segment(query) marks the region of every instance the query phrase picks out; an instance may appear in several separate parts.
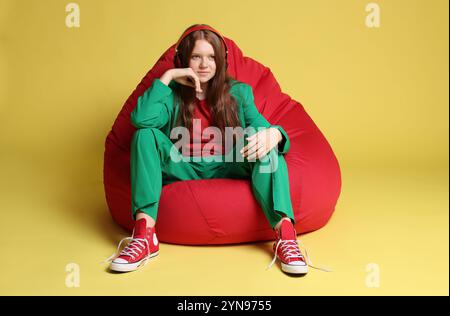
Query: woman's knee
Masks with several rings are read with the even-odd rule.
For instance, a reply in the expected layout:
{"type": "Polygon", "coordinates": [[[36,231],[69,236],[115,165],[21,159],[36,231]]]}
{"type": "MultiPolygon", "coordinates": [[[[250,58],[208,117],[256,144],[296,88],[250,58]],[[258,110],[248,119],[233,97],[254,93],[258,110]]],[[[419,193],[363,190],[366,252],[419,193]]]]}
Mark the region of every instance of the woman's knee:
{"type": "Polygon", "coordinates": [[[167,136],[162,132],[162,131],[156,128],[149,127],[147,128],[140,128],[135,131],[133,136],[134,140],[136,143],[140,143],[144,142],[146,143],[151,142],[158,143],[160,139],[167,136]]]}
{"type": "Polygon", "coordinates": [[[276,149],[273,149],[270,151],[264,156],[260,158],[256,158],[249,161],[252,168],[252,169],[256,169],[261,173],[271,173],[276,172],[280,165],[284,163],[284,159],[283,155],[279,153],[276,149]]]}

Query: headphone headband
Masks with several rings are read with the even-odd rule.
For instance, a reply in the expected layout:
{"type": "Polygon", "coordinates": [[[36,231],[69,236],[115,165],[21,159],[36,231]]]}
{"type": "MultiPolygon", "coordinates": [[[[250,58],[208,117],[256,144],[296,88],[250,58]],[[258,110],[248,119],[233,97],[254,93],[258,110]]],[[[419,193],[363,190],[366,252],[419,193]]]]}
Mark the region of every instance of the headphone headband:
{"type": "Polygon", "coordinates": [[[191,33],[200,30],[208,30],[216,34],[221,39],[223,43],[225,48],[226,54],[228,54],[228,48],[222,35],[218,31],[213,28],[209,26],[203,25],[198,25],[200,26],[195,26],[186,30],[177,42],[175,46],[175,54],[179,53],[178,52],[178,47],[182,40],[191,33]]]}

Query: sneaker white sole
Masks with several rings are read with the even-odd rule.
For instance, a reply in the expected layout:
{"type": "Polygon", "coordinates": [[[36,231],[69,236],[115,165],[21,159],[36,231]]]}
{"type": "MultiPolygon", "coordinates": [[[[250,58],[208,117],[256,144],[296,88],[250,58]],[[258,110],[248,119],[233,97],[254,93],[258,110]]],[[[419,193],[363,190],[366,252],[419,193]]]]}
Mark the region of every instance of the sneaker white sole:
{"type": "Polygon", "coordinates": [[[147,260],[156,256],[159,254],[159,250],[158,252],[152,253],[147,257],[137,262],[133,263],[116,263],[112,262],[110,265],[110,270],[118,272],[129,272],[134,271],[140,268],[143,263],[147,260]]]}
{"type": "Polygon", "coordinates": [[[282,263],[281,262],[281,267],[283,272],[294,274],[304,274],[308,273],[308,267],[307,265],[299,266],[290,265],[282,263]]]}

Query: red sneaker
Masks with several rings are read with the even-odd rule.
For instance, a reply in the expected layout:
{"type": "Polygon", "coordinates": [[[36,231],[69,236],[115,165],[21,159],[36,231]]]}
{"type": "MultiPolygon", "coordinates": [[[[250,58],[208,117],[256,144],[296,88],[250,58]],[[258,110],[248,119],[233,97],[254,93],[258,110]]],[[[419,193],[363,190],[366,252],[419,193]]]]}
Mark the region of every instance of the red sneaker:
{"type": "Polygon", "coordinates": [[[294,227],[291,220],[283,220],[280,227],[279,231],[276,231],[276,241],[273,246],[274,254],[274,258],[268,268],[269,268],[273,265],[277,258],[279,258],[281,262],[281,270],[287,273],[298,274],[306,274],[308,271],[308,266],[303,255],[300,250],[297,243],[297,235],[294,227]]]}
{"type": "Polygon", "coordinates": [[[111,260],[110,269],[114,271],[125,272],[133,271],[145,265],[149,259],[159,254],[159,243],[156,235],[155,228],[146,227],[146,219],[141,219],[136,221],[133,233],[133,237],[128,237],[121,240],[115,254],[106,260],[110,262],[111,260]],[[118,257],[113,260],[121,246],[122,242],[127,240],[131,241],[121,252],[118,257]]]}

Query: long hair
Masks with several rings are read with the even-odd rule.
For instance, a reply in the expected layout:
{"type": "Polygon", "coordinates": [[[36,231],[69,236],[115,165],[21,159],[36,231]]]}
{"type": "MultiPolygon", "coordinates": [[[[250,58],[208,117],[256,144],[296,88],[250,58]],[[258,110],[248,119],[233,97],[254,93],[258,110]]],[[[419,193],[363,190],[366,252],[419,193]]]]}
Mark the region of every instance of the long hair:
{"type": "MultiPolygon", "coordinates": [[[[210,43],[214,49],[216,69],[214,77],[209,80],[207,84],[206,95],[206,103],[210,106],[211,118],[212,121],[210,125],[219,128],[222,134],[222,144],[224,144],[225,131],[225,127],[236,127],[241,126],[238,115],[237,103],[233,96],[229,93],[233,78],[229,75],[226,68],[225,53],[225,48],[221,40],[215,33],[208,30],[198,30],[185,37],[178,47],[178,51],[182,68],[189,68],[189,63],[196,41],[202,39],[210,43]]],[[[175,95],[180,103],[180,112],[175,126],[184,126],[192,133],[192,125],[194,110],[196,105],[195,101],[196,95],[195,89],[184,85],[179,84],[175,90],[175,95]]],[[[233,146],[237,137],[233,134],[233,146]]],[[[188,27],[190,28],[199,24],[188,27]]]]}

